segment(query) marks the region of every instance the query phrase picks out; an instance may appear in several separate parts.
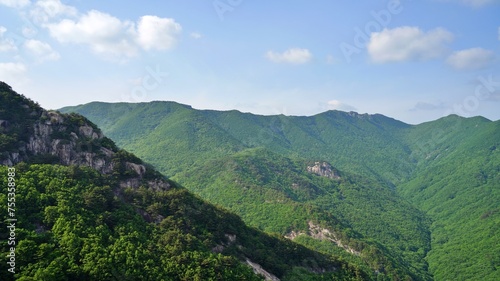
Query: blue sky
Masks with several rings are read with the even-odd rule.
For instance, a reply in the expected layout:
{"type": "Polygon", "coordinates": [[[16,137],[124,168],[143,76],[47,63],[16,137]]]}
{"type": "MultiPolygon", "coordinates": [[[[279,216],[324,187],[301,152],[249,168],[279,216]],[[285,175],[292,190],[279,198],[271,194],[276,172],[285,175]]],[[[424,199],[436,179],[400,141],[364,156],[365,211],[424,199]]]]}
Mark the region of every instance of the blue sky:
{"type": "Polygon", "coordinates": [[[0,79],[11,85],[15,90],[51,109],[94,101],[121,102],[144,102],[154,100],[167,100],[188,104],[200,109],[236,110],[261,114],[312,115],[331,109],[364,113],[379,113],[413,124],[431,120],[453,113],[468,117],[480,115],[496,121],[500,118],[500,0],[432,0],[338,1],[186,0],[111,1],[77,0],[0,0],[0,79]]]}

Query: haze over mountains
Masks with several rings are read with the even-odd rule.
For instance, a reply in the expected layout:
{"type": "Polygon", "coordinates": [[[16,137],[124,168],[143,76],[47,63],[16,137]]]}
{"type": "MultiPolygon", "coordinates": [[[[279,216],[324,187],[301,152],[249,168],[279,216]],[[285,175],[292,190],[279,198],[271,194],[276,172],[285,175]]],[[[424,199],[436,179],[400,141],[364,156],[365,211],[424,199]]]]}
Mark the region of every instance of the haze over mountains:
{"type": "Polygon", "coordinates": [[[232,111],[195,110],[188,106],[171,102],[156,102],[135,104],[94,102],[85,105],[63,108],[61,112],[78,112],[93,121],[120,147],[127,149],[155,166],[158,170],[207,200],[229,209],[243,218],[246,223],[266,231],[285,236],[310,248],[346,259],[381,278],[420,280],[498,280],[500,276],[500,140],[500,121],[491,121],[481,117],[465,118],[454,115],[418,125],[411,125],[380,115],[358,114],[354,112],[329,111],[310,117],[276,115],[262,116],[232,111]]]}

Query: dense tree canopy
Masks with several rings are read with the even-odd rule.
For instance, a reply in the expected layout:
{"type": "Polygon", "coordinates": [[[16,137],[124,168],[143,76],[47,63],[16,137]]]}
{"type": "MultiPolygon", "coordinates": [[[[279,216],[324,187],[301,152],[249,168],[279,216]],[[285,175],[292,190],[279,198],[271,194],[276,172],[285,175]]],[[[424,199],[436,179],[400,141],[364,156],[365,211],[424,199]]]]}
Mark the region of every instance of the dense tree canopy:
{"type": "MultiPolygon", "coordinates": [[[[1,256],[0,275],[3,280],[253,280],[261,280],[242,260],[247,259],[259,264],[284,280],[297,280],[297,275],[306,278],[347,278],[344,280],[364,280],[364,272],[343,262],[333,260],[285,240],[269,236],[245,226],[237,216],[205,203],[182,188],[173,188],[167,191],[154,191],[145,188],[117,190],[113,181],[88,168],[68,167],[53,165],[29,165],[21,163],[15,167],[17,174],[16,209],[17,213],[16,274],[7,273],[8,245],[4,226],[0,234],[1,256]],[[320,275],[311,272],[312,269],[328,272],[320,275]],[[233,243],[228,237],[235,237],[233,243]]],[[[2,189],[0,199],[2,203],[1,220],[7,220],[6,199],[7,166],[0,166],[0,178],[2,189]]]]}
{"type": "MultiPolygon", "coordinates": [[[[372,257],[382,256],[399,270],[426,278],[429,273],[437,280],[496,280],[500,278],[498,266],[500,247],[498,228],[500,194],[498,177],[500,168],[500,124],[480,117],[464,118],[453,115],[435,121],[413,126],[384,116],[330,111],[310,117],[290,116],[261,116],[235,111],[225,112],[193,109],[188,106],[167,102],[154,102],[141,104],[116,104],[94,103],[62,110],[80,112],[101,126],[105,132],[121,146],[135,153],[165,173],[211,202],[227,207],[242,216],[246,222],[263,230],[284,235],[292,230],[303,231],[307,228],[307,221],[331,214],[324,225],[343,233],[352,242],[359,241],[373,246],[372,257]],[[344,174],[346,181],[337,182],[310,178],[304,170],[304,164],[312,161],[327,161],[344,174]]],[[[296,240],[322,251],[339,255],[339,250],[327,243],[312,240],[300,235],[296,240]]],[[[373,258],[369,263],[373,270],[382,259],[373,258]]]]}

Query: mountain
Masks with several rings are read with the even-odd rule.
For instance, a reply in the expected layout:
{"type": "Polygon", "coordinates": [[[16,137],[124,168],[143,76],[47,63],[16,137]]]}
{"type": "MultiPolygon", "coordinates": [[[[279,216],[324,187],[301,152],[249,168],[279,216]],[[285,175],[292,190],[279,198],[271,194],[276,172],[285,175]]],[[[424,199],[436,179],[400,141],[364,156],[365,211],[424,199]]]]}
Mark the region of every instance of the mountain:
{"type": "Polygon", "coordinates": [[[204,201],[173,181],[165,177],[133,154],[117,147],[96,125],[80,115],[46,111],[34,102],[15,92],[7,84],[0,82],[0,171],[2,211],[0,217],[2,224],[0,235],[0,280],[272,280],[373,280],[373,273],[367,272],[350,262],[314,251],[284,238],[267,234],[245,225],[238,216],[204,201]]]}
{"type": "Polygon", "coordinates": [[[170,102],[159,102],[130,104],[124,103],[110,104],[96,102],[81,106],[63,108],[60,112],[77,112],[96,122],[110,138],[116,141],[118,145],[145,157],[166,175],[173,175],[186,169],[195,162],[233,153],[246,148],[261,146],[286,155],[327,160],[338,169],[354,171],[359,174],[371,175],[383,179],[389,178],[395,182],[410,173],[412,160],[408,156],[408,149],[399,140],[398,131],[409,126],[401,122],[379,115],[374,116],[331,111],[311,117],[261,116],[233,111],[224,112],[205,110],[195,110],[188,106],[170,102]],[[168,161],[163,161],[162,153],[171,154],[168,161]],[[162,154],[153,152],[152,147],[161,148],[162,154]],[[387,171],[392,171],[393,175],[389,175],[387,171]]]}
{"type": "Polygon", "coordinates": [[[480,117],[466,119],[456,116],[450,116],[433,122],[417,126],[408,136],[411,140],[415,157],[420,157],[414,177],[398,187],[398,192],[420,209],[426,212],[433,220],[432,229],[432,249],[429,253],[428,260],[434,272],[436,280],[497,280],[500,276],[500,153],[500,121],[493,122],[480,117]]]}
{"type": "Polygon", "coordinates": [[[188,106],[170,102],[157,102],[133,104],[122,103],[114,104],[94,102],[89,104],[60,109],[64,112],[78,112],[100,125],[106,134],[120,145],[142,157],[166,174],[209,201],[225,207],[240,215],[246,222],[265,231],[287,237],[324,253],[335,253],[377,273],[380,278],[391,276],[395,278],[450,280],[498,280],[500,276],[499,184],[500,158],[498,151],[500,136],[499,121],[493,122],[482,117],[464,118],[454,115],[419,125],[411,125],[380,115],[359,114],[354,112],[329,111],[313,116],[262,116],[234,111],[196,110],[188,106]],[[312,170],[320,171],[328,166],[340,178],[313,177],[312,170]],[[337,239],[325,239],[318,233],[329,233],[337,239]]]}
{"type": "Polygon", "coordinates": [[[379,183],[370,179],[337,170],[326,162],[314,162],[284,157],[262,148],[255,148],[241,151],[231,156],[194,166],[177,176],[193,191],[209,201],[230,209],[243,218],[246,222],[267,232],[279,234],[302,243],[315,249],[342,255],[347,259],[356,259],[380,273],[398,276],[410,276],[414,280],[430,278],[424,273],[427,266],[423,259],[430,247],[429,222],[422,213],[379,183]],[[331,234],[330,240],[318,235],[317,231],[331,234]],[[325,243],[320,243],[309,238],[315,238],[325,243]]]}

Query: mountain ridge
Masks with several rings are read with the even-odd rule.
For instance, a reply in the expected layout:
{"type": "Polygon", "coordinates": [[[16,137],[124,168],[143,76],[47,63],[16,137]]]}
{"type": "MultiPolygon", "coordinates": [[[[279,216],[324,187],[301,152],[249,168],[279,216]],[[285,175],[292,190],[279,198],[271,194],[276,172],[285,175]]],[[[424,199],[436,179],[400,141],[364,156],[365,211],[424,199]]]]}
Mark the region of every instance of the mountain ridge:
{"type": "Polygon", "coordinates": [[[388,120],[392,120],[401,123],[405,126],[417,126],[422,124],[429,123],[445,118],[463,118],[467,119],[474,118],[481,118],[491,122],[495,122],[500,120],[492,120],[480,115],[470,116],[467,117],[461,116],[455,113],[451,113],[445,116],[442,116],[436,119],[422,122],[414,124],[405,122],[393,117],[380,113],[360,113],[356,111],[346,111],[335,109],[331,109],[308,115],[289,115],[285,113],[265,114],[260,114],[247,111],[243,111],[236,109],[200,109],[196,108],[191,105],[175,101],[165,100],[151,100],[153,101],[139,102],[116,102],[94,101],[82,104],[65,106],[58,109],[52,109],[55,110],[61,110],[65,112],[78,108],[91,105],[133,105],[158,104],[171,104],[198,111],[225,113],[235,112],[241,114],[268,117],[273,116],[296,117],[312,117],[323,114],[334,113],[339,113],[362,119],[363,118],[376,118],[380,117],[388,120]]]}
{"type": "MultiPolygon", "coordinates": [[[[97,126],[80,115],[46,111],[30,100],[16,93],[5,83],[0,85],[0,120],[4,120],[0,134],[0,164],[2,188],[0,201],[7,202],[7,167],[13,167],[16,172],[17,235],[16,246],[15,275],[7,271],[8,252],[7,233],[0,232],[0,248],[2,252],[0,276],[2,280],[261,280],[331,279],[338,278],[349,280],[370,280],[372,275],[347,262],[314,251],[284,239],[266,234],[245,225],[236,215],[209,204],[161,174],[134,155],[118,147],[103,135],[97,126]]],[[[2,222],[7,220],[6,203],[0,216],[2,222]]]]}
{"type": "MultiPolygon", "coordinates": [[[[371,185],[380,185],[385,192],[393,192],[402,200],[407,200],[424,213],[431,222],[429,229],[421,229],[431,233],[431,250],[425,255],[430,265],[420,264],[420,268],[440,280],[467,278],[471,280],[497,280],[500,265],[493,249],[500,249],[500,233],[494,226],[499,220],[497,209],[500,201],[498,176],[500,169],[500,158],[497,154],[500,136],[500,121],[492,121],[482,117],[472,117],[468,118],[452,115],[413,126],[382,115],[371,115],[334,111],[330,111],[311,116],[288,116],[282,115],[264,116],[234,111],[212,111],[183,108],[182,113],[163,115],[160,110],[161,104],[130,104],[137,114],[132,118],[127,118],[127,126],[103,126],[114,140],[142,156],[161,170],[206,198],[227,207],[231,201],[223,200],[224,196],[236,196],[238,189],[233,189],[234,171],[223,165],[232,157],[247,150],[262,148],[285,158],[327,162],[340,171],[356,176],[353,182],[361,184],[364,178],[370,179],[371,185]],[[142,127],[141,123],[156,122],[160,125],[153,128],[140,128],[144,132],[139,136],[133,134],[133,127],[142,127]],[[463,266],[464,260],[455,257],[473,257],[482,268],[473,265],[463,266]],[[195,188],[201,181],[210,183],[202,186],[209,189],[210,193],[195,188]],[[474,239],[471,233],[492,233],[474,239]],[[452,212],[463,214],[464,218],[457,221],[452,212]],[[176,150],[169,150],[172,144],[178,145],[176,150]],[[467,244],[459,237],[469,237],[467,244]],[[445,203],[447,208],[433,207],[445,203]],[[472,196],[472,190],[478,187],[476,195],[472,196]],[[160,118],[147,118],[150,113],[160,118]],[[482,250],[490,259],[480,255],[482,250]],[[471,198],[479,202],[473,204],[471,198]],[[213,171],[219,171],[215,177],[213,171]],[[451,230],[443,232],[442,228],[451,230]],[[181,163],[180,159],[188,159],[181,163]],[[463,245],[463,249],[455,245],[463,245]],[[473,211],[470,206],[476,206],[473,211]]],[[[406,253],[407,258],[413,259],[422,253],[412,246],[399,249],[386,240],[385,245],[397,256],[406,253]]],[[[124,119],[119,114],[101,119],[99,113],[87,115],[92,121],[111,124],[124,119]]],[[[250,170],[240,175],[240,183],[247,186],[266,171],[255,174],[250,170]]],[[[240,195],[246,207],[245,212],[251,214],[252,200],[260,200],[258,196],[247,192],[240,195]]],[[[248,164],[258,166],[276,165],[270,156],[260,160],[253,158],[248,164]]],[[[376,194],[371,194],[366,205],[374,204],[381,214],[388,213],[380,205],[376,194]]],[[[270,192],[284,180],[277,177],[275,185],[266,185],[262,181],[263,192],[270,192]]],[[[340,205],[332,205],[323,199],[322,204],[339,216],[340,205]]],[[[303,241],[306,237],[302,235],[296,238],[309,245],[320,248],[316,241],[303,241]]],[[[303,172],[291,167],[294,177],[304,177],[303,172]]],[[[250,216],[245,220],[259,225],[258,216],[250,216]]],[[[92,106],[82,106],[71,110],[79,111],[92,110],[92,106]]],[[[114,106],[108,103],[106,112],[113,111],[114,106]]],[[[351,209],[347,208],[343,217],[344,222],[351,209]]],[[[299,214],[288,213],[292,218],[300,218],[299,214]]],[[[363,225],[357,225],[355,232],[362,231],[363,225]]],[[[362,215],[356,220],[363,221],[362,215]]],[[[385,240],[380,237],[375,241],[385,240]]]]}

